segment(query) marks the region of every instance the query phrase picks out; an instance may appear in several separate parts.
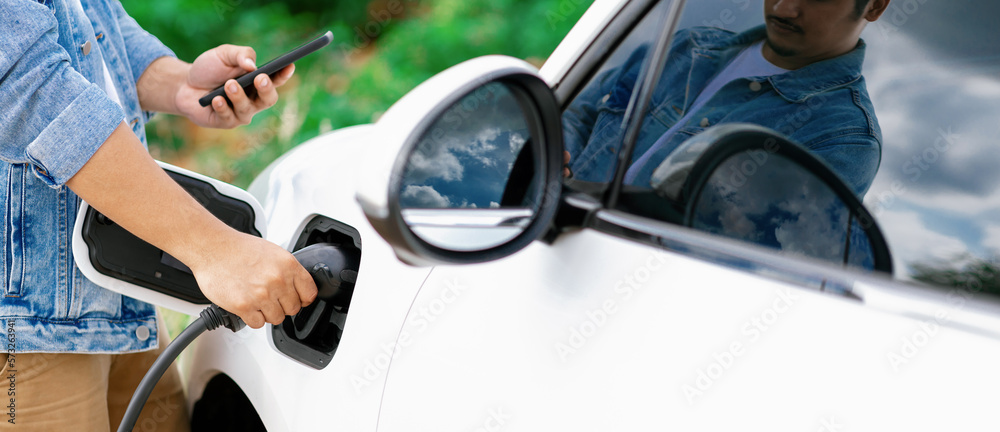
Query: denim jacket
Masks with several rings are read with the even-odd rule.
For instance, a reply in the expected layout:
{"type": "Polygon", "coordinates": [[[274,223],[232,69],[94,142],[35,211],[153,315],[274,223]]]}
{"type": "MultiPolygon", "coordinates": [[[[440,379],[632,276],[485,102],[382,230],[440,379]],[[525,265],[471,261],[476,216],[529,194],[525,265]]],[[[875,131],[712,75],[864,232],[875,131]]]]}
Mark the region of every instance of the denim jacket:
{"type": "MultiPolygon", "coordinates": [[[[805,146],[833,169],[858,196],[863,196],[873,180],[881,160],[881,132],[861,73],[865,50],[865,43],[860,40],[855,50],[846,54],[779,75],[734,80],[723,87],[660,149],[640,171],[633,184],[649,186],[651,176],[658,164],[684,141],[712,125],[731,122],[747,122],[769,127],[805,146]]],[[[636,161],[676,122],[684,116],[702,90],[742,49],[765,37],[765,27],[761,26],[739,34],[715,28],[699,27],[679,31],[675,36],[666,66],[652,97],[650,108],[641,128],[632,161],[636,161]]],[[[624,114],[647,51],[644,46],[634,52],[622,66],[604,73],[591,82],[572,103],[563,116],[565,146],[571,157],[571,169],[578,180],[600,182],[610,181],[622,135],[624,114]]]]}
{"type": "Polygon", "coordinates": [[[0,279],[3,283],[0,316],[13,336],[7,340],[16,352],[56,352],[111,353],[147,350],[156,347],[157,329],[154,306],[100,288],[85,278],[75,266],[70,240],[81,199],[63,185],[83,166],[122,121],[126,122],[145,145],[144,126],[150,115],[140,110],[135,83],[154,59],[174,54],[129,17],[117,0],[82,0],[82,11],[69,0],[0,0],[0,143],[0,279]],[[111,100],[105,90],[104,63],[114,82],[122,106],[111,100]]]}

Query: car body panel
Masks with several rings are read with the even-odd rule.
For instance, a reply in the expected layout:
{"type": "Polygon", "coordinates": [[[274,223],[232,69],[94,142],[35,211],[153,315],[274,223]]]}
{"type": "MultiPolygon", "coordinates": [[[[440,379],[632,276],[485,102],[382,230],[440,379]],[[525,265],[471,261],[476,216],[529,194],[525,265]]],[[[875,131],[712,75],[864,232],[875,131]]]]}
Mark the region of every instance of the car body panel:
{"type": "MultiPolygon", "coordinates": [[[[416,268],[399,263],[390,247],[370,226],[355,199],[360,159],[398,157],[372,126],[364,125],[324,135],[299,146],[271,165],[249,189],[262,202],[268,222],[269,239],[289,249],[306,220],[319,213],[360,230],[364,242],[361,269],[343,340],[331,364],[323,370],[310,369],[276,352],[263,330],[212,333],[199,339],[185,364],[190,404],[199,399],[208,380],[217,373],[227,373],[249,397],[269,430],[563,430],[732,429],[842,430],[995,430],[991,390],[1000,384],[993,362],[1000,357],[1000,306],[964,290],[940,291],[821,266],[725,242],[678,227],[655,226],[662,248],[588,228],[564,233],[551,244],[537,242],[507,258],[477,265],[416,268]],[[809,277],[830,277],[849,283],[853,297],[837,296],[791,282],[783,272],[790,267],[809,277]],[[689,250],[700,248],[760,263],[754,272],[689,250]]],[[[593,44],[628,1],[596,1],[539,72],[549,85],[560,86],[579,56],[593,44]]]]}
{"type": "Polygon", "coordinates": [[[466,267],[436,267],[422,288],[400,336],[412,340],[392,361],[379,423],[379,431],[472,430],[502,412],[504,430],[628,430],[669,429],[726,430],[766,424],[769,430],[816,430],[832,418],[839,424],[863,425],[865,430],[941,429],[984,430],[993,418],[988,399],[977,391],[1000,384],[1000,376],[990,364],[1000,351],[997,341],[943,326],[945,320],[921,320],[875,310],[856,302],[644,246],[589,230],[561,236],[552,246],[538,243],[507,259],[466,267]],[[453,301],[447,301],[455,286],[461,288],[453,301]],[[481,278],[483,274],[508,275],[503,278],[481,278]]]}

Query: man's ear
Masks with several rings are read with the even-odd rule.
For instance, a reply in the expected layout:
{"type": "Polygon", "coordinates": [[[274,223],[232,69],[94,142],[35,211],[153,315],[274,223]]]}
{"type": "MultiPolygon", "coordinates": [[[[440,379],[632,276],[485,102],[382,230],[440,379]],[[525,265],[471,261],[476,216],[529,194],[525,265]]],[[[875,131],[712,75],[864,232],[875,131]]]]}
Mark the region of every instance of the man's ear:
{"type": "Polygon", "coordinates": [[[891,0],[873,0],[870,5],[870,7],[863,17],[870,22],[874,22],[879,19],[881,15],[885,12],[891,0]]]}

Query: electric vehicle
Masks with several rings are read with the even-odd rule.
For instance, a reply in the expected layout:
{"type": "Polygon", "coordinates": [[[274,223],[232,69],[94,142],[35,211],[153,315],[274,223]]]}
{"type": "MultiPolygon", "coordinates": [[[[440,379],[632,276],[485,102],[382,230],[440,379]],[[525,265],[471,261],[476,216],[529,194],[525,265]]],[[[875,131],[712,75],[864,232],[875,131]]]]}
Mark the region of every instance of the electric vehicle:
{"type": "MultiPolygon", "coordinates": [[[[340,129],[303,143],[270,165],[244,194],[182,170],[174,171],[214,186],[221,200],[249,215],[259,234],[293,252],[318,243],[333,244],[353,258],[328,269],[344,290],[274,327],[205,333],[192,345],[183,365],[194,430],[347,431],[542,430],[994,430],[1000,382],[1000,305],[978,278],[937,285],[916,282],[918,263],[962,253],[983,255],[1000,245],[995,151],[987,151],[997,135],[999,50],[990,20],[1000,7],[984,0],[940,2],[893,0],[887,13],[862,34],[869,45],[865,73],[884,136],[882,167],[863,205],[829,167],[776,132],[751,125],[709,126],[659,166],[650,188],[621,187],[621,177],[598,183],[566,179],[563,170],[562,113],[588,83],[624,62],[639,46],[648,46],[643,74],[655,77],[657,61],[671,63],[663,47],[678,29],[706,25],[740,31],[762,23],[762,0],[599,0],[590,5],[566,0],[565,8],[589,8],[540,70],[518,59],[493,55],[461,63],[421,84],[372,124],[340,129]]],[[[206,304],[198,294],[144,280],[108,276],[107,286],[191,314],[206,304]]],[[[633,99],[609,158],[629,147],[646,114],[650,81],[641,80],[623,96],[633,99]]],[[[171,262],[157,258],[154,266],[164,279],[171,262]]]]}

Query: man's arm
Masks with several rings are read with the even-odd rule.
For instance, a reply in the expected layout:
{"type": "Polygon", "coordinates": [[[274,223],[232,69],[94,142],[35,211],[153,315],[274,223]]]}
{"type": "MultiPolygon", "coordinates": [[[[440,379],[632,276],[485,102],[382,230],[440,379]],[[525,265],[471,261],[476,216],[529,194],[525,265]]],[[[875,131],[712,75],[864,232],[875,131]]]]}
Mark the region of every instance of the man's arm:
{"type": "Polygon", "coordinates": [[[877,138],[865,133],[856,133],[854,134],[842,135],[820,141],[808,142],[804,144],[811,152],[826,163],[851,189],[859,198],[863,198],[874,180],[881,162],[881,144],[877,138]]]}
{"type": "Polygon", "coordinates": [[[301,307],[312,302],[316,295],[316,287],[309,274],[287,251],[268,241],[238,232],[218,220],[169,177],[152,159],[129,128],[123,122],[66,185],[96,209],[132,233],[177,258],[191,268],[206,297],[219,306],[241,317],[250,327],[259,328],[266,322],[278,325],[286,316],[296,314],[301,307]]]}

